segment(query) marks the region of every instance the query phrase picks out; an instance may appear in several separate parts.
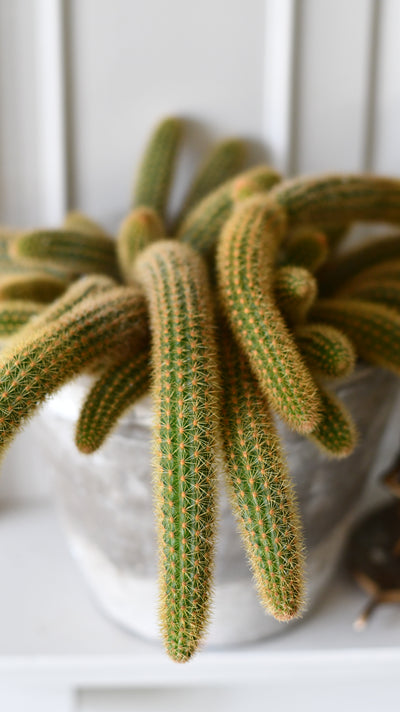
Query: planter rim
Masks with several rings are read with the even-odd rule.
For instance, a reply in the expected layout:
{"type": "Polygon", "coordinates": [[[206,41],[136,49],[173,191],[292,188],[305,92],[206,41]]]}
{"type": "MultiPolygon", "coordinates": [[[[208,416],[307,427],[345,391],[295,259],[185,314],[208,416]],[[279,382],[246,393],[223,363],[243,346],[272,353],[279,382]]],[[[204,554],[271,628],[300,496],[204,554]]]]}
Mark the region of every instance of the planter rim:
{"type": "MultiPolygon", "coordinates": [[[[81,406],[95,377],[88,374],[82,374],[61,388],[46,401],[46,407],[53,412],[63,416],[69,420],[76,420],[81,406]]],[[[121,424],[125,425],[134,424],[137,426],[138,422],[147,426],[152,424],[152,419],[150,414],[151,408],[151,396],[148,392],[131,407],[119,421],[114,434],[118,433],[118,428],[121,424]]],[[[381,368],[359,360],[353,373],[346,377],[339,379],[332,380],[328,382],[329,388],[340,394],[341,388],[362,379],[367,379],[375,372],[381,368]]]]}

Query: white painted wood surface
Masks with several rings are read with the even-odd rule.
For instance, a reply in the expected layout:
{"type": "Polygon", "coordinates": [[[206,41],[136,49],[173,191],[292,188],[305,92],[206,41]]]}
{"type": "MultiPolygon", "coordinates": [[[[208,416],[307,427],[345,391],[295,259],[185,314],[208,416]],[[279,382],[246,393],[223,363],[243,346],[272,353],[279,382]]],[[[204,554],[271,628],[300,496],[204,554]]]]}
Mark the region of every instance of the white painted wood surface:
{"type": "Polygon", "coordinates": [[[65,541],[54,514],[47,506],[14,506],[0,510],[0,561],[2,572],[0,604],[0,700],[14,696],[15,706],[0,707],[8,712],[48,712],[53,699],[53,712],[117,712],[128,709],[177,711],[196,707],[202,700],[212,712],[229,707],[233,712],[242,711],[245,692],[260,703],[267,697],[284,712],[295,708],[309,712],[350,708],[370,712],[378,708],[378,699],[383,700],[379,709],[390,709],[390,694],[395,699],[400,658],[399,635],[400,611],[398,606],[383,606],[376,612],[369,627],[361,634],[353,631],[352,622],[365,603],[365,596],[346,580],[334,581],[329,595],[308,619],[282,636],[258,645],[220,650],[206,649],[186,665],[172,664],[159,645],[141,640],[110,623],[95,607],[82,578],[67,551],[65,541]],[[32,702],[26,708],[18,706],[24,697],[32,702]],[[43,693],[43,706],[36,705],[43,693]]]}

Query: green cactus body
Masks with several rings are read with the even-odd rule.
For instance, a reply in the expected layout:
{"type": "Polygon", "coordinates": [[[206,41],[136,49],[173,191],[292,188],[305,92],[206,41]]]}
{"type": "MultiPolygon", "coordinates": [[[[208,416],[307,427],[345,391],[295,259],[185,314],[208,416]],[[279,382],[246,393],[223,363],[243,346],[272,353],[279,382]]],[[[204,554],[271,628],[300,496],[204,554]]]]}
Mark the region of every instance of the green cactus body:
{"type": "Polygon", "coordinates": [[[363,270],[353,278],[346,282],[342,289],[338,289],[334,292],[336,296],[340,296],[344,292],[358,287],[367,281],[374,280],[378,280],[382,281],[386,280],[393,281],[400,281],[400,259],[391,259],[376,264],[363,270]]]}
{"type": "Polygon", "coordinates": [[[108,236],[108,233],[97,223],[79,211],[69,211],[66,216],[63,225],[66,230],[76,231],[79,233],[85,233],[97,236],[108,236]]]}
{"type": "Polygon", "coordinates": [[[117,255],[120,269],[126,283],[132,282],[132,270],[134,262],[138,254],[146,247],[154,241],[165,237],[165,229],[160,218],[152,208],[140,207],[135,209],[126,217],[122,223],[118,234],[117,243],[117,255]]]}
{"type": "Polygon", "coordinates": [[[182,122],[175,118],[167,118],[157,126],[150,139],[139,170],[134,190],[133,201],[133,207],[146,206],[154,209],[161,218],[165,218],[170,187],[177,154],[180,144],[182,129],[182,122]]]}
{"type": "Polygon", "coordinates": [[[257,166],[226,182],[201,201],[187,216],[178,232],[178,236],[182,241],[187,243],[200,252],[206,254],[211,251],[215,244],[223,226],[233,211],[236,203],[245,198],[251,193],[267,191],[280,180],[280,175],[268,166],[257,166]]]}
{"type": "Polygon", "coordinates": [[[23,274],[9,275],[0,277],[0,300],[9,299],[30,300],[43,303],[51,302],[62,294],[65,290],[67,285],[66,281],[46,273],[37,271],[23,274]]]}
{"type": "Polygon", "coordinates": [[[32,333],[37,331],[46,325],[58,319],[83,301],[88,297],[107,291],[116,286],[114,281],[109,277],[102,275],[91,275],[79,279],[70,285],[63,295],[47,306],[40,305],[42,308],[40,313],[18,330],[9,346],[3,349],[2,355],[7,354],[10,348],[12,352],[21,343],[30,338],[32,333]]]}
{"type": "Polygon", "coordinates": [[[337,328],[321,323],[315,323],[298,326],[295,333],[298,346],[307,364],[314,375],[326,378],[338,378],[350,375],[354,369],[356,357],[354,348],[348,337],[337,328]]]}
{"type": "Polygon", "coordinates": [[[276,301],[279,308],[288,323],[292,325],[304,321],[311,306],[317,297],[318,287],[317,283],[313,275],[306,269],[302,267],[287,265],[276,270],[274,282],[274,292],[276,301]]]}
{"type": "Polygon", "coordinates": [[[79,419],[77,424],[75,441],[79,450],[88,455],[100,448],[115,426],[120,418],[149,388],[150,383],[149,374],[149,354],[147,349],[143,349],[137,353],[133,353],[129,359],[121,363],[114,363],[97,378],[82,406],[79,419]]]}
{"type": "Polygon", "coordinates": [[[226,330],[220,339],[222,352],[223,394],[222,432],[226,457],[226,477],[231,500],[252,568],[258,593],[265,608],[278,620],[288,620],[301,614],[304,598],[302,533],[294,494],[272,417],[244,356],[226,330]]]}
{"type": "Polygon", "coordinates": [[[308,178],[300,177],[289,180],[276,187],[271,193],[271,198],[277,201],[287,211],[288,227],[313,224],[335,227],[359,220],[376,220],[380,222],[400,223],[400,180],[369,175],[328,175],[316,178],[312,177],[308,178]]]}
{"type": "Polygon", "coordinates": [[[383,281],[378,279],[370,279],[358,285],[341,292],[341,297],[365,301],[381,303],[399,312],[400,310],[400,281],[392,280],[387,280],[383,281]]]}
{"type": "Polygon", "coordinates": [[[316,427],[319,405],[317,390],[308,369],[303,362],[294,341],[276,304],[273,292],[273,279],[275,259],[280,240],[286,231],[285,215],[279,207],[265,199],[254,198],[243,203],[225,225],[220,237],[217,259],[218,277],[222,302],[235,335],[248,357],[252,368],[267,399],[291,427],[300,432],[308,432],[316,427]]]}
{"type": "Polygon", "coordinates": [[[39,313],[43,308],[43,304],[22,300],[0,301],[0,337],[7,337],[12,335],[39,313]]]}
{"type": "Polygon", "coordinates": [[[354,249],[345,253],[326,263],[318,275],[321,285],[321,292],[325,295],[329,295],[343,289],[347,283],[355,278],[361,273],[370,268],[376,269],[379,263],[400,259],[400,236],[389,236],[374,240],[373,242],[354,249]]]}
{"type": "Polygon", "coordinates": [[[87,299],[57,321],[32,334],[31,338],[7,354],[1,354],[0,379],[0,453],[4,450],[19,428],[46,397],[83,370],[95,360],[110,355],[114,358],[125,358],[127,349],[140,348],[141,343],[145,344],[147,336],[147,312],[144,298],[137,290],[120,287],[87,299]]]}
{"type": "Polygon", "coordinates": [[[400,315],[393,310],[383,305],[354,299],[335,299],[318,300],[309,315],[313,320],[326,323],[335,326],[346,334],[351,340],[360,356],[365,360],[388,369],[400,375],[400,315]]]}
{"type": "Polygon", "coordinates": [[[65,292],[57,299],[43,310],[40,320],[36,322],[37,326],[42,326],[58,319],[65,314],[73,309],[88,298],[108,291],[116,286],[115,282],[112,278],[105,275],[89,275],[80,278],[71,284],[65,292]]]}
{"type": "Polygon", "coordinates": [[[302,267],[313,273],[324,263],[328,255],[328,242],[325,234],[319,230],[305,227],[296,231],[292,236],[286,246],[283,264],[302,267]]]}
{"type": "Polygon", "coordinates": [[[229,139],[217,144],[195,177],[183,204],[183,207],[177,221],[178,227],[189,211],[210,193],[216,189],[223,183],[235,176],[241,169],[244,163],[245,147],[244,142],[238,139],[229,139]]]}
{"type": "Polygon", "coordinates": [[[161,624],[167,652],[175,661],[184,662],[196,651],[207,623],[213,564],[215,517],[215,454],[219,416],[217,359],[213,313],[206,269],[201,257],[189,247],[166,239],[151,246],[138,258],[136,273],[144,288],[149,302],[152,335],[153,393],[155,408],[155,484],[160,555],[160,572],[161,624]]]}
{"type": "Polygon", "coordinates": [[[112,239],[104,236],[78,232],[61,229],[62,230],[38,230],[21,234],[12,244],[11,255],[18,261],[34,268],[36,264],[61,270],[68,274],[103,273],[116,277],[118,273],[116,258],[115,244],[112,239]]]}
{"type": "Polygon", "coordinates": [[[347,457],[353,452],[357,444],[358,435],[357,429],[351,416],[342,402],[333,394],[321,388],[320,391],[320,398],[322,405],[321,418],[315,430],[306,436],[313,441],[322,452],[330,457],[339,459],[347,457]]]}

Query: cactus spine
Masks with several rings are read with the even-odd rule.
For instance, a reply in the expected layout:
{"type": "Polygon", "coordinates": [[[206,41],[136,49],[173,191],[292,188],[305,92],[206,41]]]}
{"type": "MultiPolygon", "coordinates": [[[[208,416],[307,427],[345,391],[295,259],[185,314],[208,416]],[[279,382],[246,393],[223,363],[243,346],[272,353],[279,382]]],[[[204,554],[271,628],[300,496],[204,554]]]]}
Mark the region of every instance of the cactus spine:
{"type": "Polygon", "coordinates": [[[393,371],[400,375],[400,315],[393,310],[383,305],[354,299],[325,299],[317,302],[313,308],[311,314],[312,319],[335,326],[344,332],[351,340],[360,356],[365,360],[393,371]]]}
{"type": "Polygon", "coordinates": [[[304,321],[309,310],[317,296],[318,287],[317,282],[311,273],[306,268],[289,265],[276,270],[274,282],[274,293],[277,304],[282,313],[289,324],[295,324],[304,321]]]}
{"type": "Polygon", "coordinates": [[[95,382],[84,402],[77,425],[75,441],[79,451],[89,454],[100,448],[120,418],[149,388],[149,356],[147,348],[131,355],[128,360],[121,363],[112,363],[95,382]]]}
{"type": "Polygon", "coordinates": [[[95,235],[62,229],[60,230],[40,230],[24,233],[13,241],[11,249],[11,255],[23,264],[33,267],[38,264],[57,269],[63,270],[68,274],[102,273],[114,276],[118,275],[114,241],[106,236],[95,235]]]}
{"type": "Polygon", "coordinates": [[[303,362],[293,339],[275,303],[273,292],[273,275],[275,256],[286,227],[285,216],[279,206],[272,204],[265,199],[253,198],[243,204],[226,224],[221,235],[217,257],[217,265],[221,299],[235,335],[247,355],[264,395],[285,421],[294,429],[300,432],[309,432],[315,428],[318,418],[319,401],[316,386],[303,362]]]}
{"type": "Polygon", "coordinates": [[[177,227],[179,225],[190,210],[209,194],[219,187],[223,183],[235,176],[243,166],[245,150],[244,142],[238,139],[229,139],[218,143],[199,170],[193,181],[188,193],[177,221],[177,227]]]}
{"type": "Polygon", "coordinates": [[[214,328],[207,273],[201,258],[187,246],[166,239],[151,246],[138,257],[135,276],[142,283],[149,303],[152,338],[153,397],[155,404],[155,479],[160,556],[161,622],[166,647],[172,659],[182,662],[190,658],[197,648],[207,623],[213,564],[213,546],[215,523],[215,451],[217,436],[218,405],[217,396],[217,359],[214,328]]]}
{"type": "Polygon", "coordinates": [[[354,348],[348,337],[338,329],[326,324],[315,323],[298,326],[296,330],[296,340],[302,354],[312,373],[325,378],[338,378],[350,375],[354,369],[356,356],[354,348]]]}
{"type": "Polygon", "coordinates": [[[117,253],[120,269],[126,283],[132,282],[132,271],[136,257],[142,250],[154,241],[165,237],[165,229],[157,213],[151,208],[143,207],[139,207],[130,212],[122,223],[118,234],[117,243],[117,253]]]}
{"type": "Polygon", "coordinates": [[[182,124],[177,118],[167,118],[157,126],[148,144],[139,170],[133,197],[133,207],[146,206],[154,209],[161,218],[165,218],[170,186],[177,153],[179,148],[182,131],[182,124]]]}
{"type": "Polygon", "coordinates": [[[304,598],[302,536],[295,498],[273,421],[265,401],[243,355],[239,351],[226,329],[221,339],[224,407],[222,417],[222,430],[226,460],[225,467],[229,492],[253,571],[258,592],[264,607],[279,620],[288,620],[301,614],[304,598]]]}
{"type": "Polygon", "coordinates": [[[182,241],[187,243],[200,252],[206,254],[213,248],[223,226],[235,208],[236,203],[249,196],[250,193],[268,191],[280,178],[279,174],[268,166],[258,166],[223,184],[200,202],[187,216],[180,228],[178,236],[182,241]]]}

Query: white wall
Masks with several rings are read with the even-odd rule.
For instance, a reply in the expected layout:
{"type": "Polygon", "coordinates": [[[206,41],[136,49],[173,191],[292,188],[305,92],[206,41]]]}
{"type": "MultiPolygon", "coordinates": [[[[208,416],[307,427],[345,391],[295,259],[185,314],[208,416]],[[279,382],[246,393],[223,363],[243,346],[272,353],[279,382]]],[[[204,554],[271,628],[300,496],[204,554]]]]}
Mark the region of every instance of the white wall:
{"type": "MultiPolygon", "coordinates": [[[[375,170],[400,176],[400,87],[398,79],[398,40],[400,25],[400,4],[399,0],[206,0],[196,3],[179,0],[0,0],[0,221],[17,225],[46,224],[59,222],[67,206],[79,207],[99,219],[110,219],[127,209],[134,167],[149,129],[164,113],[177,113],[188,119],[187,136],[191,143],[184,156],[179,178],[178,193],[195,160],[215,138],[236,132],[250,140],[253,156],[267,154],[284,172],[349,171],[375,170]]],[[[26,435],[23,447],[11,454],[1,487],[27,492],[25,481],[16,476],[31,441],[26,435]]],[[[30,481],[35,492],[41,477],[30,462],[30,481]]]]}

